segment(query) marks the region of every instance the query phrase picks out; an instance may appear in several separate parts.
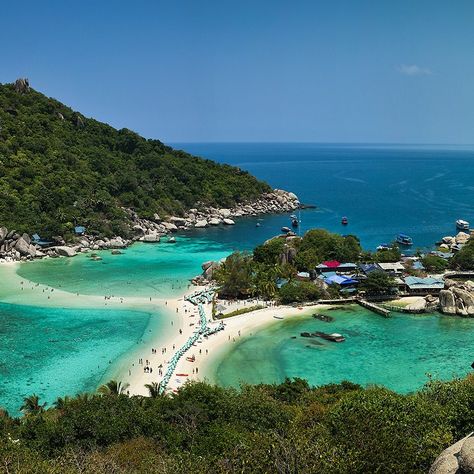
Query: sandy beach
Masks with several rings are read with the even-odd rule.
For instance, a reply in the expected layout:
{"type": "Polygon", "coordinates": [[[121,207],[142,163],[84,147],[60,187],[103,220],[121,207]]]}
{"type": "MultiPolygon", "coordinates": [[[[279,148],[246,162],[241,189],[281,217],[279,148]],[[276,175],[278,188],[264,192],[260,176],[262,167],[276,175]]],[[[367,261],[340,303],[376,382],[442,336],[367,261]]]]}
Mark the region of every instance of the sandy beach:
{"type": "MultiPolygon", "coordinates": [[[[32,282],[17,275],[18,263],[7,263],[0,266],[3,279],[3,283],[0,289],[0,300],[6,303],[41,306],[55,308],[100,308],[141,310],[151,313],[157,313],[166,318],[165,325],[168,329],[149,334],[146,343],[141,343],[133,350],[133,354],[127,354],[119,361],[113,361],[109,370],[104,376],[102,383],[113,377],[128,384],[128,394],[133,395],[147,395],[148,391],[145,385],[154,382],[160,382],[174,353],[183,346],[199,327],[198,307],[185,300],[186,295],[207,289],[203,287],[192,287],[180,296],[170,298],[138,297],[114,295],[86,295],[69,292],[32,282]]],[[[189,380],[206,380],[213,381],[212,367],[228,348],[230,344],[234,344],[242,337],[250,335],[259,328],[280,321],[274,317],[287,318],[302,314],[313,307],[307,306],[301,309],[290,306],[266,306],[265,308],[224,319],[225,329],[207,337],[201,337],[179,361],[167,387],[169,391],[176,390],[189,380]],[[185,358],[193,356],[195,360],[191,362],[185,358]]],[[[263,303],[255,301],[235,302],[217,301],[217,305],[225,307],[225,313],[263,303]]],[[[212,303],[205,303],[203,307],[211,328],[217,326],[220,321],[212,321],[212,303]]],[[[147,332],[153,331],[148,327],[147,332]]]]}

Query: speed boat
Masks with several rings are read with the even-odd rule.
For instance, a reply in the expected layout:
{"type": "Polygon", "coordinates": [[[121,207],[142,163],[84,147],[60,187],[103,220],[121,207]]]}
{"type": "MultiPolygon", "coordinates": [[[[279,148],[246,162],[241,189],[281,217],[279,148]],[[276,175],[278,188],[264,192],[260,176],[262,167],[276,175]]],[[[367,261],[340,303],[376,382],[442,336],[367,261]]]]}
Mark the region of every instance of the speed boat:
{"type": "Polygon", "coordinates": [[[348,218],[346,217],[342,217],[341,222],[342,225],[347,225],[348,223],[348,218]]]}

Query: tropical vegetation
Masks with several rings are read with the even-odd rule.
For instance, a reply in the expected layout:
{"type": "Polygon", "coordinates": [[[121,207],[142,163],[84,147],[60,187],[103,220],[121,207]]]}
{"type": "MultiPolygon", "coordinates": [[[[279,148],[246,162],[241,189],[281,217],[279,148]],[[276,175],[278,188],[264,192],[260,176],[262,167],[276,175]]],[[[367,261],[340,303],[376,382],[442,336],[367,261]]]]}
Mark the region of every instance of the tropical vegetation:
{"type": "Polygon", "coordinates": [[[182,151],[177,151],[157,140],[147,139],[128,129],[117,130],[108,125],[84,116],[59,102],[32,89],[19,91],[11,84],[0,85],[0,226],[50,237],[58,234],[67,237],[74,225],[84,225],[90,230],[109,236],[114,234],[126,236],[128,231],[126,208],[134,210],[141,217],[151,217],[155,214],[180,214],[200,203],[228,208],[238,202],[257,198],[270,187],[241,169],[192,156],[182,151]]]}
{"type": "MultiPolygon", "coordinates": [[[[425,473],[443,448],[474,430],[474,376],[447,382],[430,381],[417,393],[402,395],[381,387],[364,388],[348,382],[312,388],[302,379],[285,380],[282,384],[243,386],[239,389],[212,386],[205,383],[189,383],[172,395],[159,395],[151,383],[150,397],[128,396],[116,388],[122,385],[116,381],[107,385],[111,389],[87,396],[64,397],[59,407],[29,410],[22,418],[13,418],[0,411],[0,465],[3,473],[68,473],[266,473],[425,473]]],[[[24,405],[42,406],[41,400],[24,405]]]]}

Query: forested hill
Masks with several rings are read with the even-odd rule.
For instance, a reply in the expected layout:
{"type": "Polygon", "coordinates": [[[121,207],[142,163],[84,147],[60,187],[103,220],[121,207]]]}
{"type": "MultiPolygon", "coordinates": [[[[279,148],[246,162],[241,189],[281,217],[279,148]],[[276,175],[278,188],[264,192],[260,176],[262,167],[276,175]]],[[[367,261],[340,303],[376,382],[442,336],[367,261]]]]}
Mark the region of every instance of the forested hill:
{"type": "Polygon", "coordinates": [[[86,117],[57,101],[30,88],[26,80],[18,80],[13,84],[0,85],[0,226],[31,232],[35,231],[50,235],[67,233],[74,223],[80,223],[106,234],[119,234],[124,232],[125,215],[122,207],[133,208],[142,218],[158,214],[179,214],[199,203],[228,207],[236,203],[255,198],[270,190],[269,186],[237,168],[202,159],[168,147],[158,140],[149,140],[127,129],[118,130],[108,125],[86,117]]]}

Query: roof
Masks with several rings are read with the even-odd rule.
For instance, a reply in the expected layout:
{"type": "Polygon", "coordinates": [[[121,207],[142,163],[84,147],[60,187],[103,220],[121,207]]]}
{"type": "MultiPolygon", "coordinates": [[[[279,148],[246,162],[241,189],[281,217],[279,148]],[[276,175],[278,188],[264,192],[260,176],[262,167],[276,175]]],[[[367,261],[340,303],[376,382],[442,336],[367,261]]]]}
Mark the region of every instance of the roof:
{"type": "Polygon", "coordinates": [[[413,264],[412,268],[416,270],[424,270],[425,268],[422,263],[423,262],[416,260],[418,261],[414,261],[413,264]]]}
{"type": "Polygon", "coordinates": [[[323,280],[328,284],[349,285],[358,283],[358,281],[351,278],[343,275],[339,275],[335,274],[327,277],[323,280]]]}
{"type": "Polygon", "coordinates": [[[310,278],[310,276],[309,272],[298,272],[297,275],[298,277],[305,278],[310,278]]]}
{"type": "Polygon", "coordinates": [[[399,262],[390,262],[386,263],[379,263],[377,264],[382,270],[387,271],[396,271],[394,272],[400,271],[404,271],[405,269],[401,263],[399,262]]]}
{"type": "Polygon", "coordinates": [[[429,253],[432,255],[434,255],[442,258],[447,259],[451,258],[454,254],[451,252],[433,251],[429,253]]]}
{"type": "Polygon", "coordinates": [[[423,288],[423,289],[427,288],[432,289],[444,289],[444,280],[442,279],[430,277],[423,278],[411,276],[404,278],[405,283],[407,284],[410,289],[419,289],[423,288]]]}
{"type": "Polygon", "coordinates": [[[359,264],[359,268],[365,273],[367,274],[376,271],[380,271],[380,268],[375,264],[359,264]]]}
{"type": "Polygon", "coordinates": [[[354,269],[358,266],[354,263],[342,263],[335,261],[326,261],[316,266],[317,269],[338,268],[336,269],[354,269]]]}

